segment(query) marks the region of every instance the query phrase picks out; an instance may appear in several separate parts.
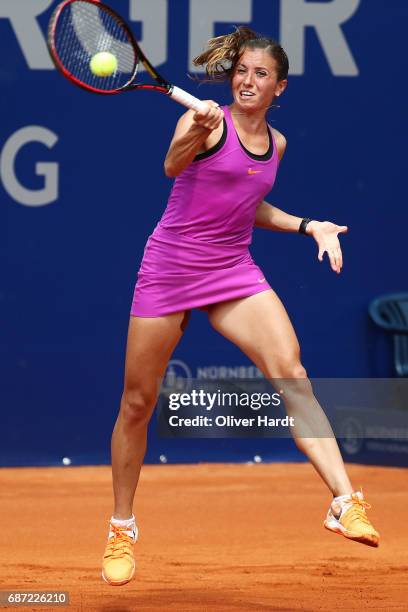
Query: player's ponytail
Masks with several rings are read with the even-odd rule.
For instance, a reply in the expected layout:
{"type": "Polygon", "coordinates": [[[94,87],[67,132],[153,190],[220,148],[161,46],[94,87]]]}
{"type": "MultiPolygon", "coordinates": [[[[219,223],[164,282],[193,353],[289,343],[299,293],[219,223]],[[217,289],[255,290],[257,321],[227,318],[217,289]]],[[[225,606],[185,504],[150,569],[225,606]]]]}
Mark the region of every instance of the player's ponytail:
{"type": "Polygon", "coordinates": [[[200,55],[193,60],[194,65],[199,66],[205,66],[207,75],[211,80],[224,80],[228,78],[231,70],[237,59],[240,51],[245,41],[252,39],[256,37],[256,33],[248,27],[240,26],[231,34],[215,37],[209,40],[207,44],[207,49],[200,55]]]}
{"type": "Polygon", "coordinates": [[[245,26],[239,26],[233,33],[212,38],[208,42],[207,49],[193,60],[194,66],[205,66],[207,75],[210,80],[227,80],[231,78],[236,64],[244,49],[249,48],[258,48],[268,50],[271,56],[276,60],[278,68],[278,79],[283,80],[287,78],[289,69],[289,64],[287,56],[282,47],[273,39],[261,36],[251,29],[245,26]]]}

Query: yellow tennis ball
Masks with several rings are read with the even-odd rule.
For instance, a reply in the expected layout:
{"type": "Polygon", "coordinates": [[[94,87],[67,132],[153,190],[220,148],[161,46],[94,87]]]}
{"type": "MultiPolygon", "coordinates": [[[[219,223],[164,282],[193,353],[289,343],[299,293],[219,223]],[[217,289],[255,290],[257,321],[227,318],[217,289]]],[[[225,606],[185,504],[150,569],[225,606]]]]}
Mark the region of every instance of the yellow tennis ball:
{"type": "Polygon", "coordinates": [[[108,77],[112,75],[117,69],[118,65],[117,58],[112,53],[108,52],[99,52],[93,56],[90,62],[90,69],[93,74],[99,77],[108,77]]]}

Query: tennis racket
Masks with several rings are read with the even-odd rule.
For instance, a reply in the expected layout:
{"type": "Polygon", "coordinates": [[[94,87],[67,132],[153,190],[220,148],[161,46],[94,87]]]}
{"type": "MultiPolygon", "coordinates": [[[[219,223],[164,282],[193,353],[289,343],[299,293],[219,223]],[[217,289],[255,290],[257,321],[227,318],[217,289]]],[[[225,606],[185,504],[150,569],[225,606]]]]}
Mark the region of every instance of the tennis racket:
{"type": "Polygon", "coordinates": [[[57,69],[71,82],[91,92],[102,94],[116,94],[131,90],[143,89],[161,92],[187,107],[197,111],[206,109],[205,103],[165,80],[150,63],[140,48],[128,25],[114,10],[97,0],[66,0],[58,5],[52,15],[48,30],[48,48],[57,69]],[[111,74],[104,76],[97,76],[91,68],[92,59],[99,53],[110,54],[115,67],[111,74]],[[152,84],[136,82],[140,62],[156,82],[152,84]]]}

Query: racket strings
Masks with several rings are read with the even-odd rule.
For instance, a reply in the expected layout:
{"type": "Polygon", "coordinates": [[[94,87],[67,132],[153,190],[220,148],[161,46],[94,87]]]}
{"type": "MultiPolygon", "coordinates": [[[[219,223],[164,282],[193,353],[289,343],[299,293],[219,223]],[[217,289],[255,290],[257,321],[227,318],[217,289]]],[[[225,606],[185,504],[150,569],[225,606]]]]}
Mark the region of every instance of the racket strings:
{"type": "Polygon", "coordinates": [[[60,61],[72,76],[86,85],[102,91],[113,91],[125,86],[136,73],[138,60],[135,49],[127,31],[119,21],[109,12],[93,4],[83,1],[78,1],[69,5],[62,11],[56,24],[55,41],[55,49],[60,61]],[[113,54],[117,61],[117,67],[111,76],[104,77],[97,76],[91,71],[90,64],[92,57],[99,52],[108,52],[113,54]]]}

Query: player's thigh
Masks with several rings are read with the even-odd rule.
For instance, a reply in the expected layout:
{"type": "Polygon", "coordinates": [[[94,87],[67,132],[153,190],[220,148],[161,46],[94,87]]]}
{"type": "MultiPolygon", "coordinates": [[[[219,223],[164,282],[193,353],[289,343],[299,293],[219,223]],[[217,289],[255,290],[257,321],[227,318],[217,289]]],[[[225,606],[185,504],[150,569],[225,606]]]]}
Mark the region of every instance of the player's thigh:
{"type": "Polygon", "coordinates": [[[184,311],[160,317],[130,317],[127,342],[125,368],[124,395],[131,396],[136,394],[141,396],[148,403],[153,402],[157,395],[170,357],[182,336],[190,314],[189,311],[184,311]]]}
{"type": "Polygon", "coordinates": [[[305,372],[300,362],[300,349],[298,340],[286,310],[276,293],[272,290],[267,290],[246,298],[219,303],[211,306],[209,312],[209,319],[213,327],[220,333],[239,347],[268,378],[288,378],[304,376],[305,372]]]}

